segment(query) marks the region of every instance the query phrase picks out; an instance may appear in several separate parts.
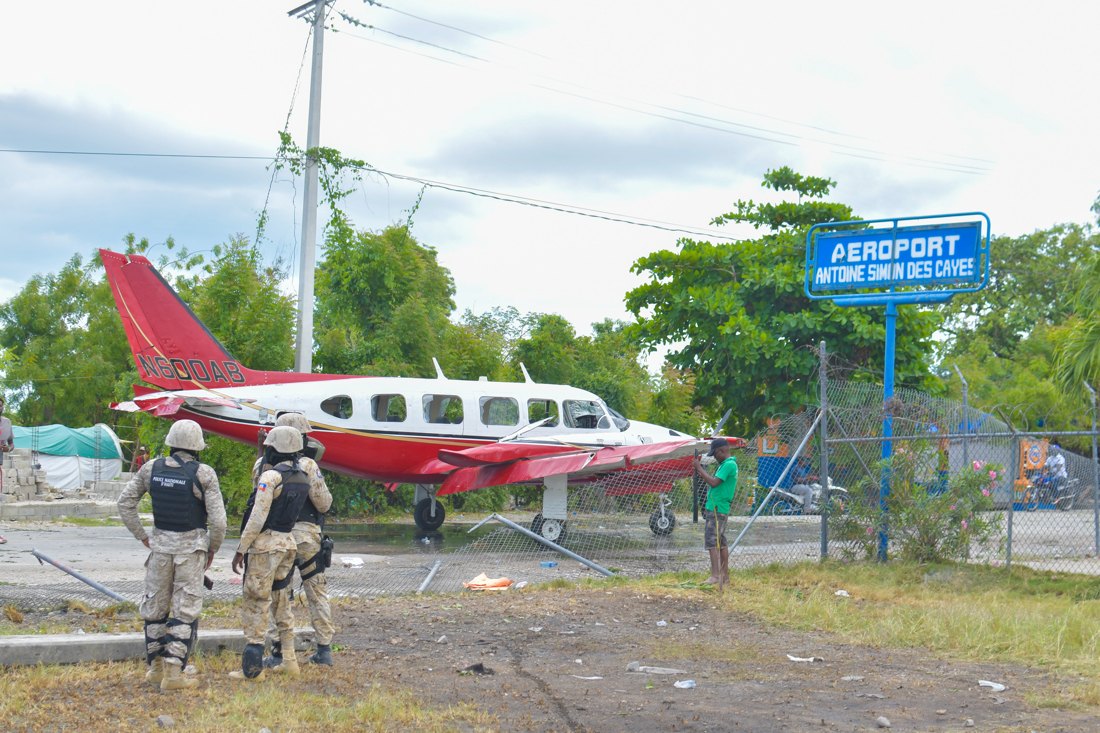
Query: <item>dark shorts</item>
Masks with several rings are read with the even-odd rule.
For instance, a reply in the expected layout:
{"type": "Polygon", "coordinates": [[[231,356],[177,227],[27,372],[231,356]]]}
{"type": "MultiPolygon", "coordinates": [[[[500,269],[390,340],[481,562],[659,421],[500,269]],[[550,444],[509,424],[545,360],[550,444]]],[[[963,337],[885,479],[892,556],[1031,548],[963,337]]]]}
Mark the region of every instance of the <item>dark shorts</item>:
{"type": "Polygon", "coordinates": [[[720,514],[713,511],[705,510],[704,513],[705,520],[704,537],[704,544],[706,549],[716,548],[720,546],[724,547],[728,547],[728,542],[726,536],[726,529],[728,518],[728,514],[720,514]]]}

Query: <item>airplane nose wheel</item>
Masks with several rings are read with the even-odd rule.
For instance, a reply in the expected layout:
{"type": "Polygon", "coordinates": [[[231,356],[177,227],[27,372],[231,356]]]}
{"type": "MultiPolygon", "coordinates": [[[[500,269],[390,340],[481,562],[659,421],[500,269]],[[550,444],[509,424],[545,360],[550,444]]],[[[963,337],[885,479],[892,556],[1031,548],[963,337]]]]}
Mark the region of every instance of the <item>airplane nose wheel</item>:
{"type": "Polygon", "coordinates": [[[541,513],[534,516],[531,525],[531,530],[535,533],[551,541],[560,543],[564,538],[566,529],[564,521],[550,518],[544,518],[541,513]]]}
{"type": "Polygon", "coordinates": [[[435,512],[435,517],[432,516],[432,501],[429,497],[421,500],[415,505],[413,514],[416,525],[423,530],[430,531],[437,530],[444,524],[445,516],[445,511],[441,502],[436,501],[435,512]]]}
{"type": "Polygon", "coordinates": [[[674,515],[666,509],[662,514],[660,507],[651,514],[649,521],[650,530],[656,535],[661,536],[666,536],[672,533],[676,525],[676,520],[674,515]]]}

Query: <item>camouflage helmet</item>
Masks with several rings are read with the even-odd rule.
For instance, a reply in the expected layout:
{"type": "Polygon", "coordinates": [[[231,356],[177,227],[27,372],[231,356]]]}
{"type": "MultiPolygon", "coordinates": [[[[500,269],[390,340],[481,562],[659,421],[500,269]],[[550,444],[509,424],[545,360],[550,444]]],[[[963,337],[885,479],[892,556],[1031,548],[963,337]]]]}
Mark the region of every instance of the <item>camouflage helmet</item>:
{"type": "Polygon", "coordinates": [[[264,442],[264,446],[271,446],[276,452],[284,454],[294,454],[303,450],[303,442],[302,435],[294,428],[286,425],[274,427],[268,434],[264,442]]]}
{"type": "Polygon", "coordinates": [[[165,444],[169,447],[191,451],[202,451],[206,446],[203,436],[203,432],[199,424],[192,420],[181,420],[174,423],[171,427],[165,440],[165,444]]]}
{"type": "Polygon", "coordinates": [[[308,419],[302,413],[292,412],[284,412],[277,417],[275,427],[286,426],[292,427],[302,434],[307,434],[313,431],[308,419]]]}

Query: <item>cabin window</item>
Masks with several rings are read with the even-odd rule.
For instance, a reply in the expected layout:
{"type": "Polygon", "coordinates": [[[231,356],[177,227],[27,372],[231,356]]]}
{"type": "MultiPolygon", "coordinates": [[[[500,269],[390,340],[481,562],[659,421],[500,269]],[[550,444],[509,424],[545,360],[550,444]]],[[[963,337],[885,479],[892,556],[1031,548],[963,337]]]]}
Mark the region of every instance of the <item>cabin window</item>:
{"type": "Polygon", "coordinates": [[[451,395],[423,395],[423,412],[425,422],[432,424],[461,424],[463,420],[462,400],[457,396],[451,395]]]}
{"type": "Polygon", "coordinates": [[[552,419],[541,427],[557,427],[559,420],[559,413],[556,401],[547,399],[533,399],[528,401],[528,416],[529,424],[537,422],[547,417],[552,419]]]}
{"type": "Polygon", "coordinates": [[[321,404],[322,411],[334,417],[341,419],[349,419],[353,413],[353,403],[351,398],[346,395],[337,395],[324,400],[321,404]]]}
{"type": "Polygon", "coordinates": [[[505,397],[481,397],[479,401],[480,413],[482,423],[487,426],[516,426],[519,421],[519,407],[516,399],[505,397]]]}
{"type": "Polygon", "coordinates": [[[581,429],[609,429],[611,425],[610,421],[599,402],[591,401],[567,400],[564,404],[564,413],[565,423],[568,428],[581,429]]]}
{"type": "Polygon", "coordinates": [[[403,422],[407,416],[405,396],[398,394],[384,394],[371,397],[371,411],[373,419],[378,422],[403,422]]]}

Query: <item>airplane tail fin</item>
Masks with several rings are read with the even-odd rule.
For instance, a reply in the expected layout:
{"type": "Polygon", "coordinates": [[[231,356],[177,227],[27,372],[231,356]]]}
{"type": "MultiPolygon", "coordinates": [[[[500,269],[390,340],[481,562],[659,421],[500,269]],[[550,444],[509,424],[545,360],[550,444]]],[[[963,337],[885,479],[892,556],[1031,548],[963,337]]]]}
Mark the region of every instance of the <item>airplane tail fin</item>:
{"type": "Polygon", "coordinates": [[[222,345],[164,279],[147,258],[139,255],[125,255],[101,249],[100,253],[111,289],[141,378],[165,390],[216,389],[249,385],[272,384],[332,379],[333,375],[257,371],[246,368],[222,345]]]}

